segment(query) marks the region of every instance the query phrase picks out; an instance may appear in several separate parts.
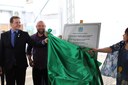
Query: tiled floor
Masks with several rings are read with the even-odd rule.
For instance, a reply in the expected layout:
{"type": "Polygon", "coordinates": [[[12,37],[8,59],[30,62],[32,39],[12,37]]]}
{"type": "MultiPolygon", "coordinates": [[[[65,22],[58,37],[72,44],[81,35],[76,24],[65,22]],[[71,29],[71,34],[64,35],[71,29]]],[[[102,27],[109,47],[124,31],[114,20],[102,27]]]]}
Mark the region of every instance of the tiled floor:
{"type": "Polygon", "coordinates": [[[24,85],[33,85],[32,78],[32,68],[30,67],[28,67],[27,72],[26,80],[26,84],[24,85]]]}
{"type": "MultiPolygon", "coordinates": [[[[32,75],[31,75],[32,74],[32,70],[31,67],[29,67],[27,68],[27,72],[26,75],[28,75],[26,76],[26,84],[25,85],[33,85],[33,83],[32,83],[32,75]]],[[[1,85],[1,81],[0,81],[0,85],[1,85]]],[[[6,82],[5,83],[6,83],[6,82]]],[[[6,85],[6,84],[5,84],[6,85]]]]}

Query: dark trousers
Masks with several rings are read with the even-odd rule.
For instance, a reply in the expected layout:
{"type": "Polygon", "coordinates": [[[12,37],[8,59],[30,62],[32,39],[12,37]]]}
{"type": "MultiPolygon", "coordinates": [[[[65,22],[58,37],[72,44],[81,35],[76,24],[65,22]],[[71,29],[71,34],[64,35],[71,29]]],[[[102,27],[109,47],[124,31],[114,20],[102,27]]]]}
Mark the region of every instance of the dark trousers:
{"type": "Polygon", "coordinates": [[[7,70],[5,70],[6,84],[7,85],[25,85],[25,80],[26,72],[26,68],[22,68],[14,67],[14,68],[7,70]]]}
{"type": "Polygon", "coordinates": [[[48,75],[47,69],[43,69],[41,70],[37,68],[33,68],[32,72],[33,76],[33,81],[34,85],[48,85],[48,76],[47,73],[48,75]]]}
{"type": "Polygon", "coordinates": [[[4,85],[4,72],[1,76],[1,85],[4,85]]]}

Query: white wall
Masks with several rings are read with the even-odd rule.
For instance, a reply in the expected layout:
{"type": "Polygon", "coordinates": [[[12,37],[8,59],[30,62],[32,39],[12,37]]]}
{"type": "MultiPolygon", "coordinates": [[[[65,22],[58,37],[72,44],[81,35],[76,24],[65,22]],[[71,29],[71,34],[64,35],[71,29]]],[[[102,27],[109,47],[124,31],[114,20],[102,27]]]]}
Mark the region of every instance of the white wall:
{"type": "Polygon", "coordinates": [[[122,36],[124,32],[124,31],[128,26],[128,13],[127,9],[128,7],[127,3],[128,1],[126,0],[75,0],[75,23],[79,23],[79,20],[83,19],[85,23],[96,22],[101,22],[101,30],[100,43],[99,47],[104,47],[109,46],[121,40],[122,40],[122,36]]]}

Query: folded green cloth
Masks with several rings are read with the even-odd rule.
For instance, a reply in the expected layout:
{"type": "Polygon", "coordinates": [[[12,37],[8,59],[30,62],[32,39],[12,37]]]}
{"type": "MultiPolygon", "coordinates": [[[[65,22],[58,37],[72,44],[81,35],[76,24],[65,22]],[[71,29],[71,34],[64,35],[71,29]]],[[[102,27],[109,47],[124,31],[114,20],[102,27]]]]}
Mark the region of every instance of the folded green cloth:
{"type": "Polygon", "coordinates": [[[51,31],[50,29],[48,32],[48,73],[49,81],[50,85],[102,85],[102,79],[100,79],[101,74],[97,71],[100,70],[96,67],[96,63],[98,63],[94,57],[97,57],[94,55],[90,55],[88,52],[89,48],[82,48],[78,46],[61,39],[54,36],[50,33],[51,31]]]}

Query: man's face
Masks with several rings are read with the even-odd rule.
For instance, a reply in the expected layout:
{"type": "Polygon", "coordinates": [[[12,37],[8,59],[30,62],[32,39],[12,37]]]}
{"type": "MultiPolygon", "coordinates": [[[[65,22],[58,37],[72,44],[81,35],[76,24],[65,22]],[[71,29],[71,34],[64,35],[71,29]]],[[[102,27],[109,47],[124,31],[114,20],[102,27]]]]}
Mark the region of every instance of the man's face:
{"type": "Polygon", "coordinates": [[[45,26],[44,22],[40,21],[41,22],[38,22],[36,26],[38,33],[43,34],[45,33],[45,29],[46,25],[45,26]]]}
{"type": "Polygon", "coordinates": [[[11,24],[12,29],[17,30],[18,28],[19,30],[21,26],[20,22],[21,24],[20,19],[13,19],[13,22],[11,24]]]}

